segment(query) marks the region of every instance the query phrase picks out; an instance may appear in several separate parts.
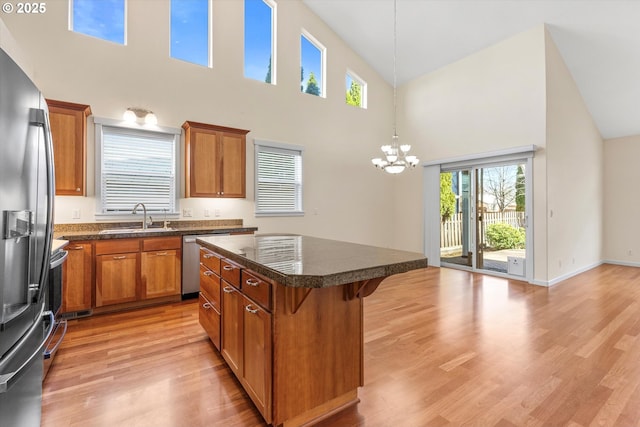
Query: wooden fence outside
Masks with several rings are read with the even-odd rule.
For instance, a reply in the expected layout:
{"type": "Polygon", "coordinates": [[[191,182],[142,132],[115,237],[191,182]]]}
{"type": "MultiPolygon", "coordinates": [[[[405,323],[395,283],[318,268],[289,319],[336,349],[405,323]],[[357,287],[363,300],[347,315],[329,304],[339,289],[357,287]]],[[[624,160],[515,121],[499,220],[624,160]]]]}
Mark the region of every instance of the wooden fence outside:
{"type": "MultiPolygon", "coordinates": [[[[462,213],[458,213],[441,223],[440,242],[440,248],[462,247],[462,233],[463,229],[462,224],[462,213]]],[[[524,226],[524,212],[507,211],[502,213],[498,212],[487,212],[483,213],[483,219],[485,228],[491,224],[498,223],[506,223],[517,228],[524,226]]]]}

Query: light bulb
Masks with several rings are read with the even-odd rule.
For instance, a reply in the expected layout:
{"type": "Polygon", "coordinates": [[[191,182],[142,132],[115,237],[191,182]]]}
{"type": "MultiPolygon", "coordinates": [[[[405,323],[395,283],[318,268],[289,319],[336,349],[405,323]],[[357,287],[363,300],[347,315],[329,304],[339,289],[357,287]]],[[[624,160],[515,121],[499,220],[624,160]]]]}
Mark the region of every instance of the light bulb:
{"type": "Polygon", "coordinates": [[[145,117],[145,122],[146,124],[155,125],[157,124],[157,118],[153,112],[148,112],[146,116],[145,117]]]}
{"type": "Polygon", "coordinates": [[[123,119],[128,122],[130,122],[132,123],[136,121],[136,114],[131,109],[127,109],[124,113],[123,115],[123,119]]]}

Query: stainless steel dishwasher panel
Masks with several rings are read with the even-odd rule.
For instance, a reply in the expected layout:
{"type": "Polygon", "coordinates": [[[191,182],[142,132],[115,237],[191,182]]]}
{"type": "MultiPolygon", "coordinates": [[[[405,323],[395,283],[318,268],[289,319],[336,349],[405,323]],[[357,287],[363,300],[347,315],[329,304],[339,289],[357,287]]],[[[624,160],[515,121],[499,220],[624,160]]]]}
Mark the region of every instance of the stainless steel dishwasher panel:
{"type": "Polygon", "coordinates": [[[224,235],[229,235],[229,233],[218,233],[220,234],[204,235],[187,235],[183,236],[182,258],[182,299],[195,298],[198,296],[199,286],[200,263],[199,258],[200,245],[196,244],[196,238],[203,237],[219,236],[224,235]]]}

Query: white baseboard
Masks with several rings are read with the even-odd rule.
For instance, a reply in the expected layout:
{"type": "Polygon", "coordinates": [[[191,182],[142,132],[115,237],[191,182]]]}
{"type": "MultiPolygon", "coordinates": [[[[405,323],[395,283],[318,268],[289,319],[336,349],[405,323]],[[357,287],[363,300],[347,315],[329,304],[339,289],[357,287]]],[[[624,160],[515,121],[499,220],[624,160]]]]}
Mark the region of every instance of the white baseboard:
{"type": "MultiPolygon", "coordinates": [[[[605,263],[611,263],[608,261],[600,261],[565,274],[548,281],[533,280],[531,283],[535,285],[543,286],[547,287],[551,287],[563,281],[582,273],[592,269],[601,265],[605,263]]],[[[640,264],[637,265],[640,266],[640,264]]]]}
{"type": "Polygon", "coordinates": [[[608,264],[619,265],[623,266],[636,267],[640,267],[640,263],[638,262],[619,261],[617,260],[604,260],[603,263],[608,264]]]}

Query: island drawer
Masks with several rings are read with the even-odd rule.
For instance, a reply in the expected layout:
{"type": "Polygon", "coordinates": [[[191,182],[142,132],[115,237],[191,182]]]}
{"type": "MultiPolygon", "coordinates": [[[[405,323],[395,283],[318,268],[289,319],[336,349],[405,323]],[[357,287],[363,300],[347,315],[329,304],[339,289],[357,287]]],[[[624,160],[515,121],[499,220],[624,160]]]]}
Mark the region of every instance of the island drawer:
{"type": "Polygon", "coordinates": [[[199,322],[217,349],[220,350],[221,346],[220,333],[220,325],[221,315],[213,304],[201,292],[199,295],[199,322]]]}
{"type": "Polygon", "coordinates": [[[242,270],[242,292],[248,297],[266,309],[271,311],[271,284],[255,273],[246,270],[242,270]]]}
{"type": "Polygon", "coordinates": [[[240,275],[241,277],[241,271],[243,267],[227,259],[221,259],[221,277],[230,284],[234,286],[239,289],[241,288],[240,275]]]}
{"type": "Polygon", "coordinates": [[[220,303],[220,277],[210,270],[205,266],[201,264],[200,267],[200,290],[207,298],[219,311],[221,306],[220,303]]]}
{"type": "Polygon", "coordinates": [[[205,248],[200,248],[200,263],[204,264],[207,268],[219,275],[220,275],[220,256],[209,250],[205,248]]]}

